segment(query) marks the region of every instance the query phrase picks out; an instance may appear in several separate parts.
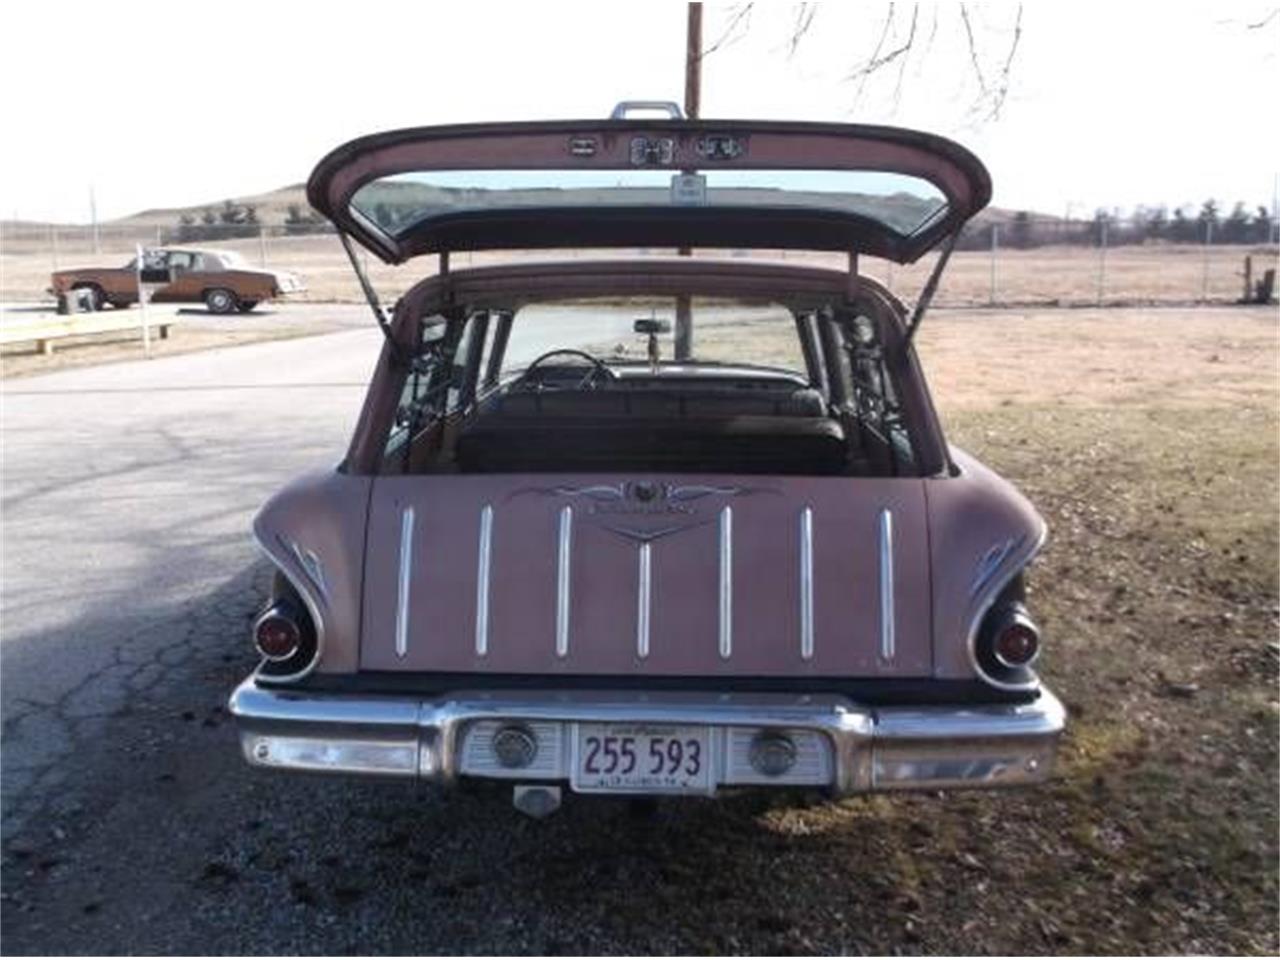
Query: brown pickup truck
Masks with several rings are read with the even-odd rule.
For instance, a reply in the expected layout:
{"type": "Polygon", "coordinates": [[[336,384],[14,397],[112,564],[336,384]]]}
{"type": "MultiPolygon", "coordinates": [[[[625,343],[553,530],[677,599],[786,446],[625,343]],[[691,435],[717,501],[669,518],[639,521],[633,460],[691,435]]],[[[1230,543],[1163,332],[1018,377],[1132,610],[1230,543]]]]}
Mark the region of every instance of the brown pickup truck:
{"type": "MultiPolygon", "coordinates": [[[[210,311],[221,314],[250,311],[260,302],[306,289],[295,274],[252,268],[239,253],[231,250],[169,247],[143,250],[144,281],[160,280],[150,295],[150,302],[205,303],[210,311]]],[[[122,309],[138,301],[138,270],[136,257],[121,267],[72,269],[55,272],[52,276],[50,292],[57,297],[72,289],[89,289],[92,293],[96,310],[108,305],[122,309]]]]}

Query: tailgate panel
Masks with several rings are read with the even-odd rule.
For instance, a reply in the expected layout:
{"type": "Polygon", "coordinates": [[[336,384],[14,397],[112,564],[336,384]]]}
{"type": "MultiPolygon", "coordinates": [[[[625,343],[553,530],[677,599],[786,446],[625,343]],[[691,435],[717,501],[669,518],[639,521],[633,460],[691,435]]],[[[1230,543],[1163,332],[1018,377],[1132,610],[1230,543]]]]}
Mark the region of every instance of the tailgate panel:
{"type": "Polygon", "coordinates": [[[504,475],[381,477],[375,481],[368,534],[361,658],[362,669],[505,673],[787,676],[925,676],[931,672],[929,573],[922,481],[913,479],[692,476],[504,475]],[[881,615],[882,556],[891,567],[892,622],[881,615]],[[489,510],[487,575],[483,548],[489,510]],[[882,535],[886,511],[892,538],[882,535]]]}

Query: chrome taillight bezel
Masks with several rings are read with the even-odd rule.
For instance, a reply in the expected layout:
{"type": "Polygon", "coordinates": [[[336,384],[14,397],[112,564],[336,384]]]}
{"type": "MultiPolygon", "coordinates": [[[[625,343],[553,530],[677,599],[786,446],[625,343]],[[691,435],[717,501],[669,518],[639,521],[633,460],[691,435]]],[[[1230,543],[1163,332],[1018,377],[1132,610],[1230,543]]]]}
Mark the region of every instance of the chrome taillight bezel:
{"type": "Polygon", "coordinates": [[[326,629],[322,603],[327,602],[327,592],[323,569],[314,553],[281,536],[268,536],[255,525],[254,539],[275,568],[268,606],[283,601],[291,604],[303,629],[303,641],[297,653],[284,660],[261,659],[255,677],[263,683],[282,684],[298,681],[310,674],[318,665],[324,649],[326,629]]]}
{"type": "Polygon", "coordinates": [[[255,649],[264,659],[273,663],[285,662],[296,656],[304,644],[307,632],[294,604],[281,600],[275,600],[260,613],[253,623],[252,632],[255,649]],[[281,621],[294,633],[294,643],[288,653],[273,653],[264,647],[261,635],[264,625],[271,620],[281,621]]]}
{"type": "Polygon", "coordinates": [[[993,626],[1011,609],[1020,609],[1026,616],[1024,577],[1027,569],[1046,541],[1047,530],[1042,521],[1037,537],[1019,542],[1006,552],[997,566],[985,580],[977,593],[966,640],[970,662],[977,678],[997,690],[1012,693],[1034,692],[1040,685],[1039,676],[1031,667],[1039,658],[1033,659],[1029,665],[1012,668],[995,659],[991,652],[990,643],[993,626]]]}
{"type": "Polygon", "coordinates": [[[1038,661],[1041,650],[1041,634],[1039,628],[1021,604],[999,610],[992,626],[989,640],[991,657],[1000,665],[1010,670],[1029,669],[1038,661]],[[1019,661],[1011,660],[1001,653],[1000,639],[1011,629],[1025,630],[1030,633],[1032,640],[1032,654],[1027,659],[1019,661]]]}
{"type": "Polygon", "coordinates": [[[278,581],[272,598],[254,622],[253,637],[255,648],[261,658],[257,676],[267,681],[286,682],[308,672],[319,657],[318,638],[314,623],[306,606],[294,593],[288,580],[278,581]],[[272,656],[258,646],[257,629],[268,617],[281,617],[290,621],[297,627],[299,640],[293,651],[286,656],[272,656]]]}

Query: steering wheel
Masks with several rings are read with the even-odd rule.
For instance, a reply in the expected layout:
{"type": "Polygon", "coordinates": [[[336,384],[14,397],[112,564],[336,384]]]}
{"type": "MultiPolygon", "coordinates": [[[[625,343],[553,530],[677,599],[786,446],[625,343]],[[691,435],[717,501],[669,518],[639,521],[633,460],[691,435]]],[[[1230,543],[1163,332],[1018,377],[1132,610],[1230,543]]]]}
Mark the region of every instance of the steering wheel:
{"type": "Polygon", "coordinates": [[[531,361],[519,379],[517,385],[523,387],[539,367],[550,358],[561,356],[571,356],[586,360],[591,365],[586,374],[572,389],[582,390],[594,385],[597,378],[608,380],[616,379],[616,374],[600,359],[582,350],[569,348],[561,348],[544,353],[531,361]]]}

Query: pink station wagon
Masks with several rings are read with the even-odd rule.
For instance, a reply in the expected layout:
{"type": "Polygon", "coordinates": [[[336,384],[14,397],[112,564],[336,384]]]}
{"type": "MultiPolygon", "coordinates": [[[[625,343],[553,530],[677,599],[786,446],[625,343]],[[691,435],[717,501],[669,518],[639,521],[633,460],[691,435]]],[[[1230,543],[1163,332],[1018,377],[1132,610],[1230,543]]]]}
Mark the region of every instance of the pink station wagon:
{"type": "Polygon", "coordinates": [[[272,597],[253,627],[261,664],[230,698],[246,761],[259,768],[407,777],[451,786],[464,777],[509,781],[519,810],[541,816],[558,808],[563,793],[708,796],[729,788],[815,788],[840,796],[872,791],[1028,785],[1050,775],[1065,710],[1033,672],[1041,636],[1024,603],[1023,574],[1045,540],[1045,523],[1017,490],[944,439],[912,342],[960,228],[990,200],[989,174],[973,154],[938,136],[886,127],[784,122],[642,119],[622,106],[609,121],[533,122],[406,129],[354,140],[323,158],[307,185],[310,203],[335,224],[386,339],[349,448],[338,468],[300,478],[270,500],[255,520],[256,539],[277,569],[272,597]],[[433,270],[384,314],[352,243],[393,264],[431,254],[433,270]],[[938,264],[912,310],[857,268],[862,255],[907,264],[938,247],[938,264]],[[457,269],[458,252],[559,250],[573,254],[457,269]]]}

